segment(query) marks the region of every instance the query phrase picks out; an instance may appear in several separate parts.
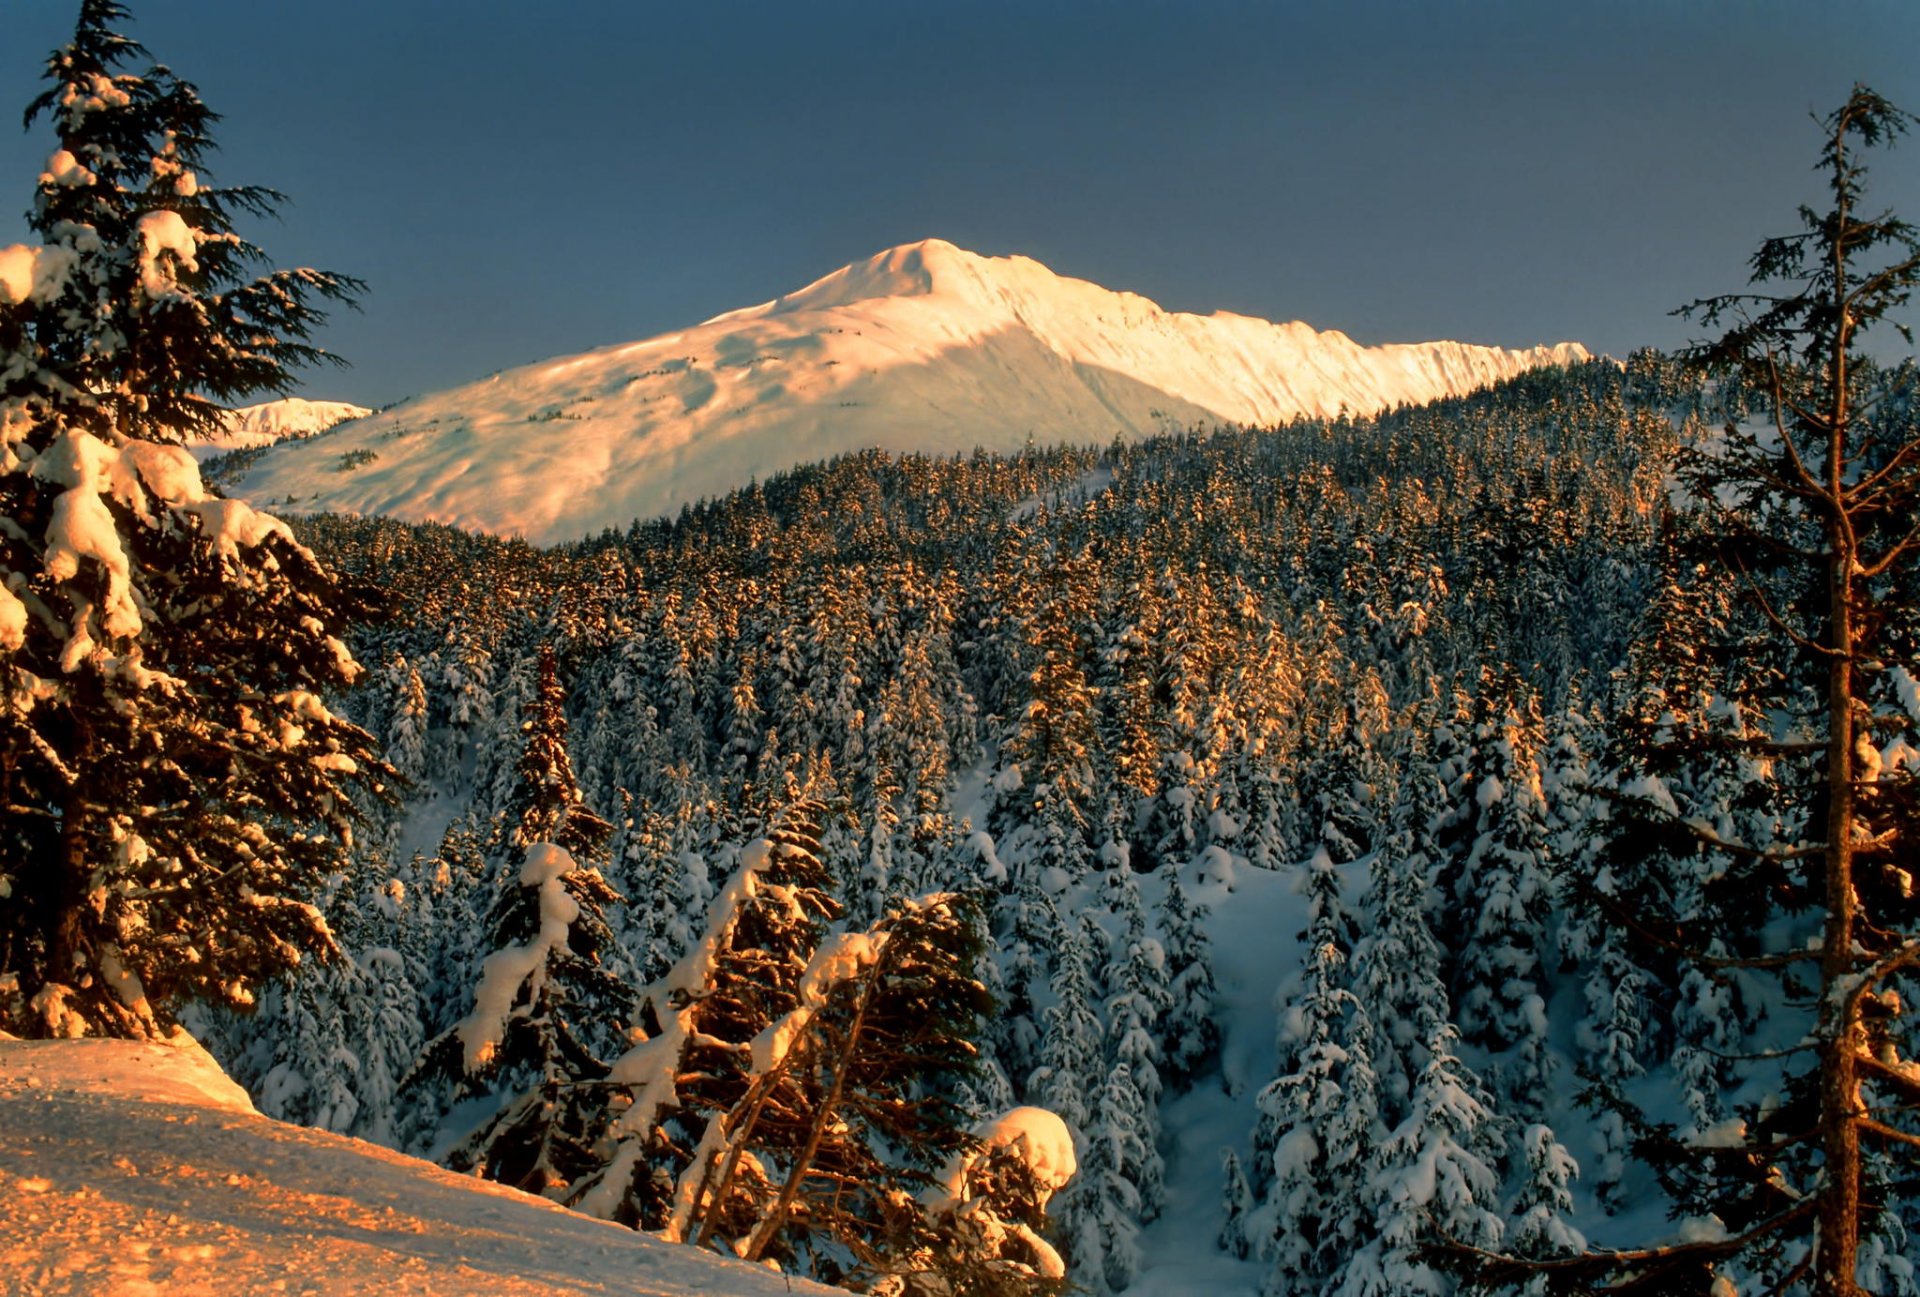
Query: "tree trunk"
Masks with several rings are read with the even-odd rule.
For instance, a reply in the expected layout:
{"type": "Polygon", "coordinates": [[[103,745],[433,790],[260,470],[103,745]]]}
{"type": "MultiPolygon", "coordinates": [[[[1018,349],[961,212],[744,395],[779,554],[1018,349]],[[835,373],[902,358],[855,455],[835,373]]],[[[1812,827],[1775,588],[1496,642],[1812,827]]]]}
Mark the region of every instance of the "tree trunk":
{"type": "Polygon", "coordinates": [[[839,1056],[831,1089],[815,1113],[805,1148],[796,1157],[774,1205],[752,1236],[742,1259],[756,1263],[781,1227],[815,1158],[840,1101],[853,1058],[857,1053],[866,1015],[877,988],[885,962],[884,954],[874,962],[839,1056]]]}
{"type": "Polygon", "coordinates": [[[1863,1115],[1858,1069],[1859,1015],[1851,981],[1857,970],[1854,949],[1856,902],[1853,883],[1854,813],[1851,580],[1847,568],[1853,557],[1849,546],[1835,558],[1831,580],[1833,640],[1829,673],[1825,882],[1826,911],[1822,956],[1821,1060],[1819,1091],[1824,1182],[1818,1214],[1816,1290],[1822,1297],[1856,1297],[1861,1173],[1860,1120],[1863,1115]]]}
{"type": "MultiPolygon", "coordinates": [[[[1860,1207],[1862,1103],[1858,1059],[1861,1046],[1854,941],[1857,901],[1854,886],[1854,663],[1856,651],[1853,580],[1858,563],[1858,544],[1847,477],[1851,417],[1848,386],[1851,333],[1846,237],[1851,213],[1844,189],[1836,195],[1836,233],[1830,244],[1835,319],[1828,360],[1829,399],[1826,410],[1827,580],[1829,602],[1825,854],[1825,920],[1822,951],[1819,1104],[1824,1183],[1817,1215],[1815,1290],[1821,1297],[1856,1297],[1860,1207]]],[[[1843,164],[1847,127],[1843,120],[1835,134],[1836,167],[1843,164]]]]}

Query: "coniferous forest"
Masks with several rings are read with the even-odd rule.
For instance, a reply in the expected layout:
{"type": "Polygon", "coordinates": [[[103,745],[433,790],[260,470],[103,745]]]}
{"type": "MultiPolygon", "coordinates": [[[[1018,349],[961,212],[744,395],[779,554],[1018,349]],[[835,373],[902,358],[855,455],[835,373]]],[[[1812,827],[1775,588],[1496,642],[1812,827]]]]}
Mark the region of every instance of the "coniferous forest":
{"type": "Polygon", "coordinates": [[[1864,88],[1823,123],[1821,208],[1754,258],[1755,292],[1696,304],[1702,348],[1535,371],[1479,394],[1384,414],[951,459],[867,453],[785,473],[667,519],[553,548],[376,518],[269,518],[205,485],[179,444],[239,397],[288,389],[324,303],[350,300],[356,281],[311,270],[268,272],[233,227],[275,196],[196,183],[213,117],[171,73],[130,74],[120,5],[91,0],[40,101],[74,170],[41,177],[36,257],[0,300],[0,1026],[20,1036],[194,1034],[269,1115],[406,1149],[624,1224],[878,1294],[1124,1292],[1175,1219],[1187,1250],[1245,1262],[1271,1297],[1518,1292],[1920,1294],[1920,1090],[1914,828],[1920,748],[1920,414],[1913,361],[1862,346],[1920,281],[1915,229],[1870,211],[1860,161],[1909,122],[1864,88]]]}

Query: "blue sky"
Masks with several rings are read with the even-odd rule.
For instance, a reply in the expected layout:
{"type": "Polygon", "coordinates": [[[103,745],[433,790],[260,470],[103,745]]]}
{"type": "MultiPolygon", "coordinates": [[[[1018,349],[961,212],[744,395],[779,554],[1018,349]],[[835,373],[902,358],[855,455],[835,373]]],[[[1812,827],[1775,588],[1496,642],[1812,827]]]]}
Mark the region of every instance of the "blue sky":
{"type": "MultiPolygon", "coordinates": [[[[1609,352],[1685,340],[1687,327],[1665,313],[1688,298],[1736,287],[1757,239],[1789,228],[1795,203],[1814,196],[1812,111],[1832,108],[1858,79],[1920,112],[1920,7],[1905,0],[1542,3],[915,2],[687,3],[376,0],[134,0],[133,32],[226,114],[219,178],[280,188],[293,198],[283,223],[257,232],[275,258],[357,273],[373,287],[361,314],[340,316],[322,340],[356,367],[311,380],[313,394],[381,403],[556,354],[647,336],[770,297],[880,248],[934,234],[983,253],[1023,252],[1071,274],[1188,310],[1222,309],[1346,330],[1365,342],[1446,338],[1511,345],[1572,338],[1609,352]]],[[[0,102],[25,106],[45,52],[71,29],[73,4],[11,0],[0,50],[0,102]]],[[[15,239],[50,137],[0,130],[1,242],[15,239]]],[[[1920,137],[1881,160],[1877,196],[1920,220],[1920,137]]]]}

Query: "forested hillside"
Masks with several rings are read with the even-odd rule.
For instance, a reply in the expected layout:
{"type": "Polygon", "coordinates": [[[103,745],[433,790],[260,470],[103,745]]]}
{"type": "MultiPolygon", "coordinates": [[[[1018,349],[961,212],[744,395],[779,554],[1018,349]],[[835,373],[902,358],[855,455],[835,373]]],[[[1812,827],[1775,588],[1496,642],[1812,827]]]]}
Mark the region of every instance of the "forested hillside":
{"type": "MultiPolygon", "coordinates": [[[[1759,815],[1754,769],[1733,744],[1711,770],[1654,768],[1649,729],[1751,727],[1695,644],[1741,615],[1718,578],[1684,558],[1689,506],[1670,478],[1679,432],[1710,400],[1677,366],[1648,355],[1528,375],[1479,396],[1384,416],[954,461],[863,455],[792,473],[664,522],[553,551],[385,521],[311,518],[302,535],[385,610],[354,648],[376,677],[349,702],[411,784],[360,845],[363,873],[340,880],[327,912],[354,959],[293,978],[254,1018],[202,1023],[267,1112],[481,1164],[601,1213],[672,1229],[671,1188],[637,1182],[616,1138],[625,1105],[588,1081],[642,1081],[626,1035],[739,890],[744,845],[799,817],[811,905],[797,961],[928,893],[960,892],[981,909],[988,951],[974,968],[999,1011],[972,1017],[981,1069],[950,1058],[917,1078],[977,1120],[1024,1101],[1058,1112],[1079,1138],[1080,1174],[1054,1204],[1054,1238],[1081,1286],[1121,1290],[1135,1277],[1141,1228],[1163,1208],[1166,1156],[1207,1163],[1221,1247],[1271,1268],[1271,1292],[1447,1290],[1415,1245],[1422,1218],[1460,1242],[1536,1256],[1571,1253],[1629,1203],[1657,1229],[1659,1197],[1635,1140],[1702,1144],[1770,1084],[1772,1065],[1735,1059],[1777,1006],[1750,977],[1705,979],[1650,933],[1611,920],[1645,891],[1691,898],[1697,924],[1724,922],[1708,837],[1647,859],[1621,806],[1650,796],[1709,826],[1759,815]],[[569,1042],[516,1070],[469,1066],[429,1042],[476,1031],[476,1001],[510,1021],[495,953],[540,943],[598,955],[590,977],[548,984],[569,1042]],[[1276,1011],[1252,1024],[1217,1005],[1210,915],[1270,871],[1301,893],[1269,948],[1235,966],[1268,971],[1276,1011]],[[1243,1123],[1224,1174],[1215,1148],[1176,1148],[1160,1128],[1164,1105],[1225,1086],[1243,1123]],[[534,877],[519,827],[540,801],[607,821],[551,874],[534,877]],[[1223,1074],[1221,1030],[1259,1033],[1264,1075],[1223,1074]],[[570,924],[539,938],[538,889],[568,883],[570,924]],[[550,1168],[494,1146],[566,1145],[550,1168]]],[[[1677,1213],[1706,1217],[1708,1188],[1684,1176],[1665,1183],[1677,1213]]],[[[1902,1276],[1903,1237],[1891,1216],[1879,1243],[1902,1276]]],[[[832,1278],[849,1262],[823,1248],[800,1259],[832,1278]]],[[[1715,939],[1731,952],[1767,938],[1733,927],[1715,939]]],[[[687,1164],[697,1127],[665,1140],[687,1164]]]]}

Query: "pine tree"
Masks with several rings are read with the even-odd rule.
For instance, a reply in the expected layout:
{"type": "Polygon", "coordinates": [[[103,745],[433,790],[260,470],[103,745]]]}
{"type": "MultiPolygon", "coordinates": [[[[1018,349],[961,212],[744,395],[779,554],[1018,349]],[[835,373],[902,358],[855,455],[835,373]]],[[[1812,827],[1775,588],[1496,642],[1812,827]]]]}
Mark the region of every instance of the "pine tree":
{"type": "Polygon", "coordinates": [[[608,1072],[607,1053],[625,1027],[631,997],[606,912],[622,900],[600,873],[610,827],[582,803],[567,752],[564,701],[551,648],[542,648],[535,693],[526,705],[516,782],[495,835],[504,841],[488,928],[495,949],[482,960],[469,1014],[427,1047],[420,1077],[451,1076],[456,1099],[491,1090],[501,1096],[501,1108],[448,1154],[449,1164],[535,1192],[561,1194],[600,1165],[593,1146],[603,1115],[605,1097],[591,1086],[608,1072]]]}
{"type": "Polygon", "coordinates": [[[972,1146],[951,1157],[936,1186],[923,1195],[938,1238],[928,1251],[937,1281],[926,1288],[930,1295],[951,1292],[954,1297],[1045,1297],[1068,1290],[1065,1261],[1044,1237],[1050,1200],[1077,1175],[1078,1163],[1071,1136],[1058,1116],[1042,1109],[1020,1107],[1007,1110],[974,1128],[972,1146]]]}
{"type": "Polygon", "coordinates": [[[427,772],[428,702],[424,684],[417,670],[397,655],[386,669],[384,683],[389,697],[386,748],[386,756],[402,779],[418,784],[427,772]]]}
{"type": "Polygon", "coordinates": [[[84,0],[73,40],[54,53],[28,119],[48,118],[58,138],[28,223],[42,243],[6,249],[0,287],[0,764],[0,1027],[24,1036],[161,1034],[187,999],[246,1007],[266,980],[333,945],[311,896],[350,836],[354,789],[372,792],[385,772],[366,734],[333,713],[322,698],[361,673],[332,630],[344,601],[334,577],[275,519],[209,493],[181,441],[214,427],[222,402],[289,389],[295,369],[326,357],[307,341],[327,300],[350,300],[356,281],[305,268],[245,277],[264,254],[233,232],[234,217],[271,212],[276,194],[205,183],[214,117],[191,84],[160,68],[123,72],[145,50],[113,29],[128,16],[114,0],[84,0]]]}
{"type": "Polygon", "coordinates": [[[1337,1272],[1340,1242],[1349,1231],[1350,1195],[1342,1191],[1345,1178],[1361,1171],[1378,1137],[1377,1087],[1364,1040],[1373,1030],[1347,985],[1348,920],[1340,900],[1338,875],[1324,847],[1315,855],[1308,881],[1311,911],[1302,987],[1282,1022],[1282,1074],[1262,1090],[1256,1101],[1261,1116],[1255,1149],[1271,1149],[1272,1180],[1265,1190],[1264,1211],[1271,1224],[1271,1244],[1262,1250],[1272,1264],[1264,1290],[1271,1297],[1320,1292],[1337,1272]]]}
{"type": "Polygon", "coordinates": [[[1503,1091],[1527,1112],[1540,1112],[1550,1071],[1547,1048],[1543,949],[1554,890],[1546,856],[1545,810],[1534,753],[1539,740],[1538,721],[1529,700],[1512,699],[1512,685],[1496,685],[1490,721],[1482,726],[1480,768],[1485,772],[1473,794],[1479,815],[1461,872],[1462,893],[1476,898],[1476,916],[1468,942],[1458,957],[1459,988],[1455,1000],[1464,1039],[1512,1055],[1502,1074],[1503,1091]]]}
{"type": "Polygon", "coordinates": [[[1169,870],[1159,913],[1170,1001],[1163,1020],[1162,1054],[1167,1082],[1177,1087],[1189,1084],[1219,1047],[1219,1028],[1215,1018],[1216,994],[1210,948],[1204,925],[1207,908],[1189,903],[1178,870],[1169,870]]]}
{"type": "Polygon", "coordinates": [[[1255,1207],[1253,1193],[1236,1152],[1229,1148],[1222,1155],[1222,1222],[1215,1245],[1238,1259],[1246,1259],[1250,1250],[1249,1227],[1255,1207]]]}
{"type": "Polygon", "coordinates": [[[822,805],[801,800],[788,807],[766,832],[727,853],[738,863],[710,907],[705,931],[666,975],[643,989],[635,1023],[643,1037],[615,1061],[609,1071],[610,1109],[599,1132],[600,1165],[576,1183],[569,1200],[581,1210],[687,1240],[704,1218],[727,1225],[733,1237],[747,1232],[729,1204],[710,1204],[711,1182],[727,1148],[728,1120],[755,1082],[751,1042],[794,1008],[800,985],[828,926],[841,912],[827,891],[828,873],[820,857],[822,805]]]}
{"type": "Polygon", "coordinates": [[[1803,206],[1798,230],[1764,242],[1751,261],[1751,290],[1696,302],[1693,316],[1727,332],[1693,352],[1721,375],[1726,425],[1683,446],[1676,469],[1686,508],[1667,532],[1694,563],[1696,598],[1728,609],[1702,643],[1661,646],[1673,670],[1702,678],[1681,700],[1720,697],[1735,714],[1672,706],[1656,719],[1651,745],[1682,767],[1682,790],[1734,757],[1749,761],[1742,799],[1769,812],[1744,819],[1690,809],[1657,777],[1620,782],[1614,832],[1716,862],[1690,879],[1700,899],[1679,898],[1715,924],[1683,924],[1670,894],[1615,920],[1701,980],[1773,981],[1770,998],[1794,1019],[1745,1044],[1771,1070],[1775,1099],[1745,1106],[1710,1139],[1644,1139],[1688,1215],[1716,1214],[1728,1227],[1725,1236],[1593,1258],[1589,1271],[1654,1285],[1723,1265],[1774,1291],[1852,1297],[1900,1220],[1869,1184],[1877,1156],[1911,1157],[1920,1140],[1912,1119],[1920,1091],[1901,1052],[1920,949],[1920,900],[1909,880],[1915,810],[1911,772],[1887,761],[1881,737],[1907,728],[1892,662],[1911,661],[1919,643],[1913,578],[1920,545],[1920,433],[1911,417],[1912,366],[1890,374],[1869,360],[1860,339],[1907,303],[1920,280],[1920,229],[1890,214],[1865,215],[1865,154],[1905,133],[1913,119],[1862,86],[1821,123],[1825,211],[1803,206]],[[1773,1052],[1774,1040],[1798,1040],[1803,1047],[1773,1052]],[[1765,717],[1749,732],[1740,716],[1765,717]]]}
{"type": "Polygon", "coordinates": [[[557,662],[551,645],[543,645],[538,654],[534,692],[523,709],[520,728],[523,737],[515,770],[516,777],[502,814],[509,847],[523,850],[536,843],[552,842],[582,861],[602,862],[612,827],[584,804],[568,751],[565,693],[559,681],[557,662]]]}
{"type": "Polygon", "coordinates": [[[1096,1006],[1094,985],[1095,960],[1103,934],[1085,915],[1081,924],[1064,930],[1050,984],[1056,1002],[1042,1012],[1044,1028],[1040,1044],[1040,1064],[1028,1082],[1028,1092],[1078,1134],[1084,1135],[1091,1112],[1089,1101],[1105,1070],[1101,1065],[1103,1030],[1096,1006]]]}
{"type": "Polygon", "coordinates": [[[1382,1109],[1391,1124],[1403,1118],[1426,1059],[1423,1023],[1447,1020],[1450,1011],[1441,973],[1440,951],[1427,920],[1427,878],[1433,843],[1426,829],[1442,794],[1440,784],[1418,744],[1405,757],[1405,773],[1382,842],[1371,863],[1369,887],[1360,905],[1366,934],[1355,946],[1351,989],[1377,1033],[1369,1048],[1380,1086],[1382,1109]]]}
{"type": "Polygon", "coordinates": [[[1499,1124],[1480,1091],[1478,1083],[1458,1059],[1453,1027],[1428,1019],[1422,1036],[1427,1058],[1411,1096],[1408,1115],[1382,1142],[1363,1192],[1362,1202],[1373,1214],[1374,1238],[1349,1260],[1337,1291],[1343,1297],[1385,1297],[1417,1293],[1445,1297],[1453,1286],[1432,1260],[1435,1246],[1443,1242],[1485,1250],[1498,1247],[1505,1227],[1497,1211],[1499,1124]]]}
{"type": "Polygon", "coordinates": [[[972,1070],[980,1019],[991,1007],[968,972],[982,945],[974,904],[950,892],[897,902],[870,929],[837,933],[821,943],[799,985],[795,1007],[753,1040],[755,1080],[726,1119],[730,1159],[717,1164],[698,1240],[727,1236],[721,1215],[751,1151],[755,1163],[773,1177],[768,1196],[734,1249],[745,1259],[798,1255],[810,1257],[812,1274],[865,1283],[884,1275],[908,1275],[928,1265],[918,1254],[937,1234],[918,1197],[936,1184],[935,1169],[971,1142],[947,1093],[972,1070]]]}
{"type": "MultiPolygon", "coordinates": [[[[1521,1137],[1523,1180],[1521,1190],[1512,1205],[1505,1245],[1518,1257],[1543,1260],[1575,1256],[1587,1250],[1586,1238],[1568,1221],[1574,1207],[1569,1185],[1578,1173],[1577,1165],[1555,1138],[1551,1129],[1538,1123],[1528,1126],[1521,1137]]],[[[1526,1290],[1530,1294],[1545,1294],[1548,1290],[1545,1275],[1535,1275],[1526,1290]]]]}
{"type": "Polygon", "coordinates": [[[1108,907],[1124,924],[1121,932],[1113,941],[1104,978],[1110,993],[1106,1004],[1108,1063],[1124,1070],[1135,1095],[1141,1144],[1140,1154],[1130,1165],[1129,1176],[1138,1191],[1142,1223],[1157,1218],[1165,1202],[1164,1165],[1158,1147],[1160,1131],[1159,1101],[1164,1087],[1159,1070],[1160,1049],[1155,1038],[1163,1015],[1172,1002],[1166,980],[1165,957],[1159,942],[1148,935],[1145,913],[1130,869],[1117,869],[1108,874],[1108,907]]]}
{"type": "Polygon", "coordinates": [[[1062,1227],[1076,1280],[1094,1293],[1113,1293],[1127,1288],[1136,1277],[1141,1259],[1138,1240],[1142,1203],[1131,1172],[1148,1151],[1145,1136],[1139,1125],[1138,1089],[1123,1064],[1117,1064],[1095,1092],[1090,1106],[1076,1181],[1061,1209],[1062,1227]]]}

